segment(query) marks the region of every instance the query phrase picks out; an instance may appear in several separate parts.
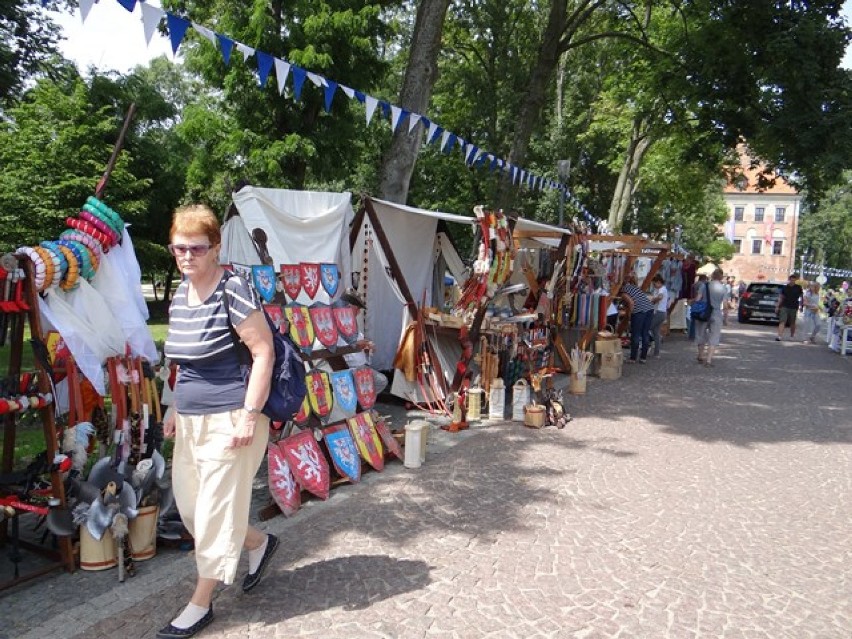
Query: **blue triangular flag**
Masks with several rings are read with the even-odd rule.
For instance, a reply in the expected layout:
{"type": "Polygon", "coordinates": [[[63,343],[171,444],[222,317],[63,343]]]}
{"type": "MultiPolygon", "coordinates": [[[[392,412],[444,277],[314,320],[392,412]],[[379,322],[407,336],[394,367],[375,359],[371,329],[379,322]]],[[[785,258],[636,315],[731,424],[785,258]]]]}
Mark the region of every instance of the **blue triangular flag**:
{"type": "Polygon", "coordinates": [[[325,94],[325,111],[330,112],[333,99],[335,93],[339,83],[326,79],[327,83],[324,90],[325,94]]]}
{"type": "Polygon", "coordinates": [[[364,104],[366,99],[366,95],[362,92],[358,90],[355,90],[354,94],[356,99],[363,104],[363,102],[364,104]]]}
{"type": "Polygon", "coordinates": [[[166,13],[168,31],[173,51],[175,55],[188,29],[191,25],[190,21],[170,13],[166,13]]]}
{"type": "Polygon", "coordinates": [[[117,0],[119,4],[127,10],[127,11],[132,13],[135,10],[136,0],[117,0]]]}
{"type": "Polygon", "coordinates": [[[261,87],[265,87],[269,75],[274,63],[274,57],[266,53],[256,50],[255,54],[257,61],[259,83],[261,87]]]}
{"type": "Polygon", "coordinates": [[[291,69],[292,77],[293,75],[294,96],[296,100],[300,100],[303,85],[306,78],[306,70],[298,66],[292,65],[291,69]]]}
{"type": "Polygon", "coordinates": [[[216,35],[222,54],[223,60],[226,65],[229,65],[230,59],[234,44],[234,41],[227,37],[223,35],[217,33],[216,35]]]}
{"type": "Polygon", "coordinates": [[[446,146],[444,150],[445,153],[450,153],[455,145],[458,138],[454,133],[449,133],[446,146]]]}
{"type": "Polygon", "coordinates": [[[389,118],[391,117],[391,106],[388,102],[382,101],[378,104],[380,104],[384,117],[389,118]]]}

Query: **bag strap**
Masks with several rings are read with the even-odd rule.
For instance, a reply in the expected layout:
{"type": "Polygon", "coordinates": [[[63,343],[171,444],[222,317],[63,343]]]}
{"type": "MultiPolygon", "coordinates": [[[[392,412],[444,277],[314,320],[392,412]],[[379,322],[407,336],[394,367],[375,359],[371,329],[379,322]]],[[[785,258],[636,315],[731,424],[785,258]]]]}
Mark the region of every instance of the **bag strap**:
{"type": "Polygon", "coordinates": [[[235,274],[229,273],[225,281],[225,286],[223,286],[222,297],[223,304],[226,311],[228,327],[240,365],[246,365],[250,366],[253,362],[251,353],[246,345],[239,337],[231,321],[227,290],[227,283],[235,274]]]}

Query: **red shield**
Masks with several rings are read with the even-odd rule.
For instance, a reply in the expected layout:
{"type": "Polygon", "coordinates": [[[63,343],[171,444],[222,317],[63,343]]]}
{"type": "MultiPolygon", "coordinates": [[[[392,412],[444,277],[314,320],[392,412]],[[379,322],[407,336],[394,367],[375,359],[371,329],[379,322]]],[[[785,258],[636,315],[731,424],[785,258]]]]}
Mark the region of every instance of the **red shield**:
{"type": "Polygon", "coordinates": [[[288,304],[284,309],[285,316],[289,326],[289,334],[294,343],[302,350],[308,353],[312,350],[314,338],[313,328],[309,311],[306,307],[296,304],[288,304]]]}
{"type": "Polygon", "coordinates": [[[320,286],[320,265],[317,263],[310,263],[300,262],[299,267],[302,287],[311,300],[314,298],[320,286]]]}
{"type": "Polygon", "coordinates": [[[372,416],[374,426],[382,441],[386,450],[388,451],[400,460],[403,460],[403,454],[401,448],[396,440],[391,433],[389,428],[385,422],[377,413],[373,412],[372,416]]]}
{"type": "Polygon", "coordinates": [[[333,407],[333,397],[328,373],[317,369],[313,369],[307,373],[306,378],[307,396],[310,402],[311,408],[315,415],[322,420],[328,417],[333,407]]]}
{"type": "Polygon", "coordinates": [[[294,301],[298,296],[302,286],[302,278],[299,264],[281,264],[280,269],[282,283],[285,293],[294,301]]]}
{"type": "Polygon", "coordinates": [[[323,500],[328,499],[330,486],[330,472],[327,461],[311,431],[302,431],[278,442],[281,448],[288,465],[300,486],[323,500]]]}
{"type": "Polygon", "coordinates": [[[376,399],[376,392],[374,371],[369,366],[364,366],[353,371],[358,402],[364,410],[369,410],[374,406],[376,399]]]}
{"type": "Polygon", "coordinates": [[[284,320],[284,315],[282,307],[277,304],[264,304],[263,307],[268,317],[279,331],[286,334],[286,324],[284,320]]]}
{"type": "Polygon", "coordinates": [[[363,459],[373,467],[376,471],[382,471],[384,466],[384,462],[381,443],[374,427],[368,413],[359,413],[355,417],[347,419],[347,424],[360,454],[363,459]]]}
{"type": "Polygon", "coordinates": [[[286,460],[284,452],[277,443],[269,443],[268,448],[268,483],[271,495],[275,502],[286,516],[291,516],[300,508],[301,500],[300,489],[286,460]]]}
{"type": "Polygon", "coordinates": [[[357,311],[355,307],[340,301],[335,303],[332,309],[335,323],[339,334],[348,345],[353,345],[357,342],[358,336],[357,311]]]}
{"type": "Polygon", "coordinates": [[[330,349],[335,349],[338,339],[338,333],[331,307],[324,304],[317,303],[309,308],[310,315],[313,325],[315,335],[322,345],[330,349]]]}

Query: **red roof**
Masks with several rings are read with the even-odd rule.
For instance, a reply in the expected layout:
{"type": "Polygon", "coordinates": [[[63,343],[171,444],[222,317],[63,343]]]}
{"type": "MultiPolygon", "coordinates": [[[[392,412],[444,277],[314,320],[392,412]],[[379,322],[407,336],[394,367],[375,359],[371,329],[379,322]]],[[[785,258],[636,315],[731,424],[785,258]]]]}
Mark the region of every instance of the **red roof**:
{"type": "Polygon", "coordinates": [[[729,169],[727,176],[728,180],[723,193],[730,194],[754,193],[783,195],[795,195],[799,192],[787,183],[785,179],[770,171],[766,171],[766,165],[761,162],[754,162],[742,144],[738,149],[740,160],[739,167],[729,169]]]}

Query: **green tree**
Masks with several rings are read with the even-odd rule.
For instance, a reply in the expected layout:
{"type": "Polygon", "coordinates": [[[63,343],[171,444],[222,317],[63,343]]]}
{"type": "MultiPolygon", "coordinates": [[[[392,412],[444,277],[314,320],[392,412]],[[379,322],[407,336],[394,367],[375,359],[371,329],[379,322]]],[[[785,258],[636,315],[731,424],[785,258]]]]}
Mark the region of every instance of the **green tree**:
{"type": "Polygon", "coordinates": [[[816,207],[805,211],[802,215],[798,243],[800,248],[813,250],[813,262],[824,263],[828,267],[847,269],[852,268],[852,170],[845,171],[840,181],[828,189],[825,196],[816,207]]]}

